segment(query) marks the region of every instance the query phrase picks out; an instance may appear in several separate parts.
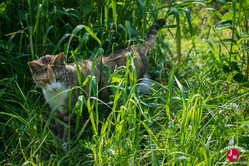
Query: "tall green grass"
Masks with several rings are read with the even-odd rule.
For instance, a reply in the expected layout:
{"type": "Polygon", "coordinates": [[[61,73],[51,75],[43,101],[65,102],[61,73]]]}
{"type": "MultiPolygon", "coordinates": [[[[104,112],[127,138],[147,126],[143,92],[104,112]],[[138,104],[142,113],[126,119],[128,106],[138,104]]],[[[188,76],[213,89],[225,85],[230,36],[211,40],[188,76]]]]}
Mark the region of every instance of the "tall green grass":
{"type": "Polygon", "coordinates": [[[174,1],[169,4],[159,1],[145,1],[139,0],[113,1],[53,1],[47,0],[14,2],[9,0],[0,3],[1,29],[0,47],[1,53],[0,60],[1,64],[0,89],[0,145],[0,165],[178,165],[218,165],[222,162],[229,162],[226,157],[227,147],[239,147],[240,157],[238,161],[248,164],[248,108],[248,72],[248,36],[247,17],[248,9],[247,2],[240,0],[224,4],[223,8],[230,11],[224,14],[220,11],[214,9],[211,3],[200,1],[174,1]],[[46,103],[39,88],[34,85],[26,62],[48,54],[54,54],[60,52],[65,52],[68,63],[74,61],[79,64],[82,59],[93,58],[95,64],[97,58],[107,53],[144,41],[149,26],[159,18],[164,18],[168,23],[158,34],[158,43],[148,56],[150,60],[149,74],[154,82],[150,95],[138,95],[135,88],[141,84],[137,78],[132,56],[127,59],[127,65],[118,69],[112,74],[104,65],[102,70],[107,72],[111,83],[113,94],[106,103],[98,99],[98,92],[101,91],[92,72],[85,81],[78,73],[79,87],[73,87],[82,89],[86,83],[90,83],[91,89],[87,100],[81,95],[75,108],[69,108],[71,114],[77,113],[77,133],[71,143],[68,139],[69,145],[67,151],[62,149],[62,142],[54,136],[47,126],[56,119],[52,116],[56,108],[51,110],[46,103]],[[204,17],[208,17],[207,23],[203,24],[204,17]]]}

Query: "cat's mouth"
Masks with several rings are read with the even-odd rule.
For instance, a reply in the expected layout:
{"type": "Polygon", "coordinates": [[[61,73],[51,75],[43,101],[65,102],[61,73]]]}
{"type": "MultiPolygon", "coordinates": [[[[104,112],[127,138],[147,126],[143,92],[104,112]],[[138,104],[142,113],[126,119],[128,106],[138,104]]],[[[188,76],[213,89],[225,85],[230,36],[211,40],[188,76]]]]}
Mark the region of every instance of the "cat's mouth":
{"type": "Polygon", "coordinates": [[[53,92],[59,91],[58,90],[58,88],[53,88],[55,89],[50,88],[46,88],[46,91],[53,92]]]}
{"type": "Polygon", "coordinates": [[[52,83],[50,86],[51,91],[57,91],[59,88],[59,83],[55,82],[56,83],[52,83]]]}
{"type": "Polygon", "coordinates": [[[58,93],[60,90],[60,88],[46,88],[46,90],[52,93],[56,93],[54,92],[58,93]]]}
{"type": "Polygon", "coordinates": [[[51,89],[54,91],[58,90],[57,89],[56,87],[51,89]]]}
{"type": "Polygon", "coordinates": [[[44,88],[48,91],[53,92],[57,92],[60,88],[61,90],[61,85],[58,83],[53,83],[49,85],[46,86],[48,87],[44,88]]]}

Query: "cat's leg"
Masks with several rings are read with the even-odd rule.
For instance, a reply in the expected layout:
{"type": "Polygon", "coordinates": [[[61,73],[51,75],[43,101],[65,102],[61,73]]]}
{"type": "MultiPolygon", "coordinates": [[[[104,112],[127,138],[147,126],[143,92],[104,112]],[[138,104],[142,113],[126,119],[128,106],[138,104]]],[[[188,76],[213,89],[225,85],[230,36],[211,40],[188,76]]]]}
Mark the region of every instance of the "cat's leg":
{"type": "Polygon", "coordinates": [[[153,84],[152,80],[150,80],[148,75],[146,74],[145,74],[142,81],[140,81],[138,87],[137,85],[137,89],[136,89],[138,94],[150,94],[151,92],[150,86],[151,88],[153,85],[153,84]]]}
{"type": "Polygon", "coordinates": [[[63,121],[63,117],[61,113],[59,113],[61,112],[57,110],[54,115],[58,120],[55,119],[54,124],[51,124],[50,127],[52,131],[55,135],[61,139],[63,138],[64,129],[64,125],[63,125],[57,120],[63,121]]]}
{"type": "Polygon", "coordinates": [[[55,116],[58,120],[55,120],[55,124],[52,126],[50,127],[52,127],[52,131],[54,131],[54,134],[63,141],[62,148],[66,150],[67,148],[67,135],[66,135],[68,132],[67,127],[62,124],[58,121],[59,120],[63,122],[66,124],[69,122],[65,121],[65,117],[64,119],[65,116],[58,110],[57,110],[54,115],[55,115],[55,116]]]}
{"type": "Polygon", "coordinates": [[[73,137],[75,133],[76,121],[76,116],[75,114],[71,115],[71,116],[70,118],[68,114],[65,114],[64,117],[63,122],[64,120],[64,123],[68,125],[68,127],[64,126],[63,136],[62,139],[64,143],[62,145],[64,149],[67,149],[68,143],[68,139],[70,133],[70,140],[71,144],[73,141],[72,137],[73,137]],[[70,132],[69,130],[70,128],[70,132]]]}
{"type": "MultiPolygon", "coordinates": [[[[67,127],[65,125],[63,129],[63,134],[62,138],[63,144],[62,145],[63,149],[67,149],[68,143],[68,139],[67,141],[68,136],[68,132],[69,132],[67,127]]],[[[68,125],[68,115],[64,115],[63,118],[63,122],[68,125]]]]}

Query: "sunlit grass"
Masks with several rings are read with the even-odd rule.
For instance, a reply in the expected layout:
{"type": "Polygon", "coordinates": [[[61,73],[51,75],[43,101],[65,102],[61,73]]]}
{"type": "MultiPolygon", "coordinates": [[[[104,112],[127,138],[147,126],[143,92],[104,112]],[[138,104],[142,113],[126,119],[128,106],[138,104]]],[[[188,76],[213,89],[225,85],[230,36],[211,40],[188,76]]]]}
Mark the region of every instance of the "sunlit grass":
{"type": "MultiPolygon", "coordinates": [[[[226,147],[241,147],[239,162],[248,162],[248,109],[249,93],[246,85],[235,80],[234,76],[238,72],[236,67],[234,71],[226,72],[223,67],[229,59],[231,42],[220,40],[232,37],[230,29],[219,30],[214,26],[217,22],[216,18],[205,10],[195,5],[183,2],[166,6],[158,2],[150,1],[131,1],[117,2],[113,0],[102,4],[92,1],[87,2],[55,1],[53,6],[50,1],[28,1],[26,5],[7,1],[3,3],[9,7],[1,9],[8,15],[1,15],[1,19],[6,23],[6,28],[2,29],[5,36],[0,38],[1,62],[0,93],[0,126],[1,136],[0,165],[169,165],[216,165],[220,162],[228,161],[226,157],[226,147]],[[40,89],[34,85],[26,61],[35,59],[44,55],[65,52],[68,63],[74,61],[78,63],[83,59],[94,58],[103,54],[103,50],[108,53],[138,42],[143,40],[149,26],[158,18],[164,18],[168,21],[166,27],[158,33],[158,41],[156,47],[149,53],[150,64],[149,73],[154,84],[149,95],[137,95],[136,88],[140,84],[135,76],[136,70],[130,57],[126,66],[116,70],[114,74],[108,73],[111,80],[115,80],[109,85],[114,92],[107,102],[99,101],[98,96],[99,88],[92,74],[85,80],[79,81],[80,86],[75,88],[82,88],[87,81],[92,87],[89,99],[84,99],[81,95],[75,108],[70,108],[70,113],[77,113],[77,133],[71,143],[68,139],[69,146],[67,150],[63,150],[62,141],[55,137],[48,127],[52,121],[57,120],[53,116],[55,108],[51,110],[45,102],[40,89]],[[181,40],[181,63],[177,62],[177,49],[176,40],[181,40]],[[189,16],[185,10],[192,7],[192,23],[188,22],[189,16]],[[210,21],[203,24],[202,16],[206,16],[210,21]],[[20,5],[18,12],[9,6],[20,5]],[[177,34],[176,26],[180,26],[181,35],[177,34]],[[17,12],[16,16],[11,16],[11,12],[17,12]],[[7,16],[12,19],[12,24],[8,21],[7,16]],[[191,34],[190,24],[195,33],[191,34]],[[17,25],[10,28],[9,25],[17,25]]],[[[234,47],[232,60],[245,64],[246,52],[238,46],[234,47]],[[236,54],[241,53],[241,57],[236,54]]],[[[242,65],[243,70],[244,74],[247,68],[242,65]]],[[[209,4],[198,2],[203,6],[209,4]]]]}

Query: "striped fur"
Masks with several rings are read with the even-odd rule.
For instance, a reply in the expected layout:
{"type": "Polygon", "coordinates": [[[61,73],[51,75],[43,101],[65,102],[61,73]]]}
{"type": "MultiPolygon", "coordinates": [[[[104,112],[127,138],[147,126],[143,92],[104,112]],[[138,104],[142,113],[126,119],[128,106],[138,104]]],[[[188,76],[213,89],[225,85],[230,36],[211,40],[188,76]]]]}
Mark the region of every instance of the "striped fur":
{"type": "MultiPolygon", "coordinates": [[[[32,75],[34,82],[43,89],[43,93],[46,100],[52,108],[57,105],[69,105],[73,108],[76,104],[79,93],[80,93],[78,89],[73,91],[71,95],[71,99],[69,100],[68,90],[75,86],[79,86],[77,74],[76,63],[72,63],[68,64],[65,63],[64,55],[65,54],[61,53],[56,55],[47,55],[40,58],[40,59],[28,62],[32,75]]],[[[109,67],[112,73],[118,66],[126,66],[126,60],[128,55],[136,56],[135,64],[137,73],[137,78],[139,79],[143,78],[147,71],[149,66],[149,62],[147,57],[146,52],[155,45],[156,41],[156,36],[157,30],[165,24],[165,20],[159,20],[154,24],[152,25],[149,31],[145,42],[139,45],[135,46],[134,45],[125,49],[117,51],[111,54],[106,55],[102,57],[102,65],[110,66],[109,67]]],[[[105,71],[103,71],[101,81],[100,83],[100,73],[101,59],[99,58],[95,67],[94,74],[95,77],[100,86],[99,89],[109,84],[107,75],[105,71]]],[[[79,63],[79,68],[81,72],[83,67],[82,77],[83,81],[91,74],[93,60],[89,59],[79,63]]],[[[67,124],[69,116],[68,110],[61,106],[59,106],[56,112],[55,111],[55,116],[67,124]]],[[[65,141],[67,137],[68,132],[67,128],[57,123],[54,128],[54,132],[61,138],[65,141]]],[[[101,91],[99,95],[100,99],[104,100],[108,99],[108,97],[112,92],[110,88],[106,88],[101,91]]],[[[89,85],[88,83],[84,88],[85,92],[84,97],[88,99],[89,85]]],[[[75,120],[73,117],[70,121],[71,126],[75,125],[75,120]]],[[[70,131],[74,134],[74,127],[71,127],[70,131]]]]}

